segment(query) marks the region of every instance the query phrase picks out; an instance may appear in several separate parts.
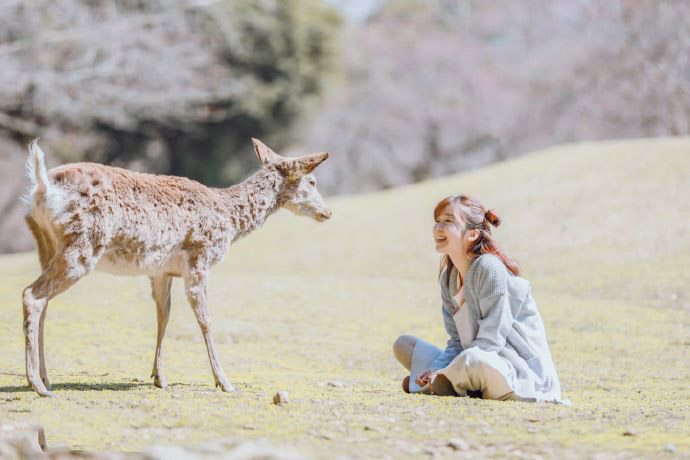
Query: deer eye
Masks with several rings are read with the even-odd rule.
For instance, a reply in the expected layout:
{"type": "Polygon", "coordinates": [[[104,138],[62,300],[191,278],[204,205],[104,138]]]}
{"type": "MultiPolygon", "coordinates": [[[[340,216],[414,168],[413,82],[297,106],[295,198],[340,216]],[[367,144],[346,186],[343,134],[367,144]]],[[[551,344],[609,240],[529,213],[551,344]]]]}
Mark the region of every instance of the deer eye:
{"type": "Polygon", "coordinates": [[[310,185],[312,186],[316,186],[316,180],[314,179],[310,179],[309,182],[310,185]]]}

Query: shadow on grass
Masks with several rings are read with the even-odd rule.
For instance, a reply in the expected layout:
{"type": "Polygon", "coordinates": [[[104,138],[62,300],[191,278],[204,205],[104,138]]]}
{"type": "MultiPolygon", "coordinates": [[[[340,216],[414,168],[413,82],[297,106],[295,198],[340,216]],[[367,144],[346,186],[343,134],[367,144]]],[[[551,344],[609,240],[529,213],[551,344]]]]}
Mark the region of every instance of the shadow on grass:
{"type": "MultiPolygon", "coordinates": [[[[107,390],[112,391],[127,391],[143,387],[155,388],[152,383],[59,383],[51,385],[51,391],[67,390],[74,391],[103,391],[107,390]]],[[[10,386],[0,387],[0,393],[34,392],[28,385],[23,385],[21,386],[10,386]]]]}

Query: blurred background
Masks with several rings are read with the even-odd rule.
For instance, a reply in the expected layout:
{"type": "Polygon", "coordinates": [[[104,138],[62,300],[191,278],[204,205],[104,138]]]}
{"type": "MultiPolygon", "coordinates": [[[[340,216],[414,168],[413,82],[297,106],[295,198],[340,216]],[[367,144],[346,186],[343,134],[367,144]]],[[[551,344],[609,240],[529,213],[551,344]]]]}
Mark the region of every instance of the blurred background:
{"type": "Polygon", "coordinates": [[[212,186],[225,186],[242,180],[258,167],[249,139],[257,136],[278,152],[291,155],[328,150],[334,155],[316,172],[324,195],[383,189],[459,172],[558,143],[598,139],[688,135],[690,127],[690,2],[637,0],[354,0],[1,0],[0,5],[0,253],[31,249],[33,242],[23,220],[26,185],[23,172],[27,142],[39,136],[51,167],[63,162],[96,161],[148,172],[187,176],[212,186]]]}

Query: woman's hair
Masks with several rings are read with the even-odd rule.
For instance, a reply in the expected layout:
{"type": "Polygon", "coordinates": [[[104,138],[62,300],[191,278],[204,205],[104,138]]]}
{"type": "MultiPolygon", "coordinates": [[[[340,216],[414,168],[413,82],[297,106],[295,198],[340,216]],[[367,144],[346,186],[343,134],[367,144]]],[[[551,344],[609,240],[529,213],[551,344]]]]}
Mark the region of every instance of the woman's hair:
{"type": "MultiPolygon", "coordinates": [[[[447,205],[451,205],[454,213],[465,225],[467,230],[479,229],[479,238],[467,249],[467,254],[472,260],[484,254],[494,254],[503,262],[509,271],[515,275],[519,275],[520,269],[516,261],[507,256],[494,239],[492,235],[490,226],[498,227],[501,221],[494,210],[485,208],[477,199],[466,195],[453,195],[445,198],[438,203],[434,210],[434,219],[436,220],[447,205]]],[[[454,264],[447,254],[442,257],[439,277],[447,268],[446,285],[449,286],[450,274],[454,264]]]]}

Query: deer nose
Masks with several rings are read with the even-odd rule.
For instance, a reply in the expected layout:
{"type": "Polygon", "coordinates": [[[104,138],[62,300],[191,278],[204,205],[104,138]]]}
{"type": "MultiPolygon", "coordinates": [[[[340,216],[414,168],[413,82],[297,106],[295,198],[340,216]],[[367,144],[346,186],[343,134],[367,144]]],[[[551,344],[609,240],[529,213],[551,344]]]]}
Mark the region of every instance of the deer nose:
{"type": "Polygon", "coordinates": [[[326,220],[330,218],[332,214],[332,212],[328,209],[324,211],[323,211],[319,214],[322,219],[326,220]]]}

